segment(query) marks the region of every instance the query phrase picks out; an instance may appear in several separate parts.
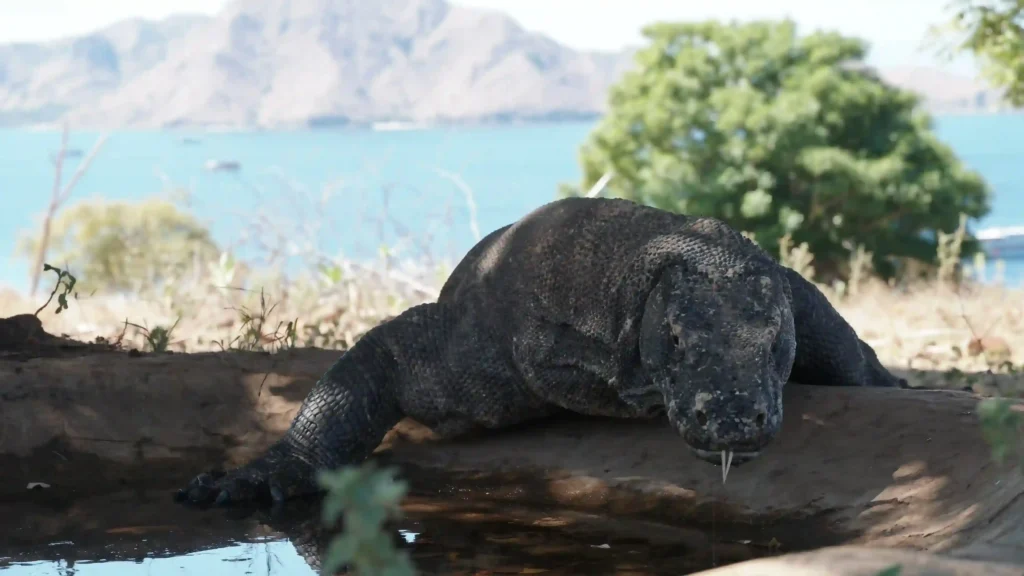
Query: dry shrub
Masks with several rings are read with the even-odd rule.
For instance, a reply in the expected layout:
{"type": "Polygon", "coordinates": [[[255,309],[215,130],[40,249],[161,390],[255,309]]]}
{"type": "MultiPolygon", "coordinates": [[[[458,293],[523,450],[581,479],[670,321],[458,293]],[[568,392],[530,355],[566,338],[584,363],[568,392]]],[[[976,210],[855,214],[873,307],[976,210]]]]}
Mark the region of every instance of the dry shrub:
{"type": "MultiPolygon", "coordinates": [[[[257,256],[241,263],[226,251],[210,261],[196,262],[165,271],[166,281],[126,293],[74,293],[69,308],[56,315],[52,306],[38,313],[47,331],[89,341],[99,338],[138,349],[154,349],[154,335],[170,350],[193,352],[225,349],[274,350],[288,345],[346,349],[365,331],[411,306],[434,300],[453,263],[433,258],[429,247],[437,230],[454,227],[451,205],[437,207],[427,221],[425,237],[416,237],[387,210],[392,188],[382,189],[384,214],[356,214],[357,223],[332,221],[328,202],[337,186],[331,184],[315,195],[284,185],[276,203],[264,193],[254,194],[263,202],[249,214],[231,214],[244,219],[242,238],[234,249],[247,248],[257,256]],[[378,235],[359,234],[380,246],[378,258],[364,261],[326,254],[319,249],[323,235],[355,225],[378,235]],[[386,246],[384,234],[398,238],[386,246]]],[[[0,317],[35,312],[45,297],[30,298],[8,289],[0,300],[0,317]]],[[[469,202],[470,228],[478,238],[471,190],[462,180],[453,185],[451,173],[442,172],[456,203],[469,202]]],[[[342,214],[352,220],[355,209],[342,214]]],[[[436,208],[436,201],[422,202],[436,208]]],[[[350,194],[345,200],[358,203],[350,194]]],[[[430,216],[430,209],[417,211],[430,216]]],[[[189,204],[189,197],[177,199],[189,204]]]]}

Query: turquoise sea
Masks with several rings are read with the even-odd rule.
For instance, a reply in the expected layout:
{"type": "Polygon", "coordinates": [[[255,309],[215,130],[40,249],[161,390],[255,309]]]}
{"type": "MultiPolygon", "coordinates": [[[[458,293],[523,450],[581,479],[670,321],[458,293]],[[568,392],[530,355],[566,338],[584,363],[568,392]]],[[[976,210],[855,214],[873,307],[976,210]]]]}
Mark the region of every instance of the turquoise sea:
{"type": "MultiPolygon", "coordinates": [[[[266,253],[253,248],[259,244],[287,249],[277,238],[289,236],[299,252],[312,246],[328,255],[374,256],[383,244],[399,252],[398,256],[419,257],[425,253],[457,260],[475,240],[465,188],[472,189],[478,233],[484,234],[555,198],[558,183],[579,181],[577,149],[593,126],[592,122],[524,126],[387,131],[244,132],[207,133],[122,131],[112,133],[91,167],[72,193],[72,201],[93,197],[136,199],[187,189],[191,210],[209,225],[219,243],[238,249],[243,257],[266,253]],[[238,172],[211,171],[203,167],[210,160],[239,161],[238,172]]],[[[13,255],[18,234],[34,226],[47,206],[53,184],[52,155],[59,149],[60,133],[55,131],[1,130],[0,145],[0,285],[27,288],[28,262],[13,255]]],[[[938,117],[937,132],[969,166],[983,174],[994,191],[993,212],[976,227],[1024,225],[1024,115],[938,117]]],[[[86,155],[99,133],[72,133],[71,146],[86,155]]],[[[1007,264],[1007,280],[1014,284],[1024,278],[1024,264],[1013,262],[1007,264]]],[[[68,160],[63,179],[68,182],[82,156],[68,160]]]]}

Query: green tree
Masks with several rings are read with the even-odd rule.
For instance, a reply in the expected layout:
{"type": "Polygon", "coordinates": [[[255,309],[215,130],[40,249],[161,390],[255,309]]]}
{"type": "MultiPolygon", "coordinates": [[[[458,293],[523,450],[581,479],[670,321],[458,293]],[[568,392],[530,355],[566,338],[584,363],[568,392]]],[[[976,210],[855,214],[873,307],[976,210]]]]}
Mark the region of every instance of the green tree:
{"type": "MultiPolygon", "coordinates": [[[[159,199],[149,199],[139,202],[112,202],[100,200],[81,201],[63,210],[52,222],[48,260],[62,267],[66,262],[74,271],[84,289],[102,292],[140,292],[163,285],[217,258],[220,253],[206,228],[192,216],[180,210],[172,203],[159,199]]],[[[38,233],[22,239],[18,250],[22,255],[33,256],[38,248],[39,237],[38,233]]]]}
{"type": "MultiPolygon", "coordinates": [[[[790,232],[795,243],[807,242],[815,255],[815,270],[820,279],[845,277],[850,254],[859,244],[873,254],[876,271],[888,276],[902,257],[934,262],[937,231],[955,231],[961,213],[978,218],[989,211],[989,191],[981,177],[965,168],[931,132],[931,119],[918,109],[917,96],[885,84],[862,63],[867,47],[862,41],[822,32],[798,38],[793,21],[725,24],[714,22],[652,25],[643,31],[650,44],[638,52],[635,66],[611,89],[609,111],[581,148],[583,184],[561,187],[562,195],[578,195],[608,171],[612,172],[606,193],[674,211],[716,217],[752,234],[761,246],[777,256],[779,238],[790,232]]],[[[978,244],[969,236],[962,247],[969,256],[978,244]]]]}
{"type": "Polygon", "coordinates": [[[933,32],[948,55],[972,54],[980,60],[983,75],[995,86],[1005,90],[1004,99],[1014,106],[1024,106],[1024,0],[956,0],[948,5],[953,14],[952,18],[945,26],[934,28],[933,32]]]}

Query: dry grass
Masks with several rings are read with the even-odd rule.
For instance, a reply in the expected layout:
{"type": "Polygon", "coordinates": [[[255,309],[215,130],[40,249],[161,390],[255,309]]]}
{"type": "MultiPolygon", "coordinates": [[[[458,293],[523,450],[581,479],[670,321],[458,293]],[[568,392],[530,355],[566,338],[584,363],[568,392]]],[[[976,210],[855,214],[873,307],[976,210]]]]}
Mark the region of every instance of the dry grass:
{"type": "MultiPolygon", "coordinates": [[[[191,352],[229,348],[262,349],[286,344],[290,333],[295,345],[343,349],[351,344],[362,332],[410,306],[434,299],[445,275],[435,270],[406,268],[401,273],[381,267],[351,267],[333,278],[322,276],[288,283],[273,277],[234,284],[222,288],[201,281],[161,296],[107,297],[79,295],[64,312],[54,315],[55,305],[39,313],[48,331],[81,340],[116,339],[123,333],[125,345],[146,348],[145,329],[174,327],[168,349],[191,352]]],[[[996,285],[964,284],[957,288],[946,283],[930,282],[897,289],[874,280],[866,280],[851,294],[823,286],[835,306],[889,366],[926,370],[1000,371],[1024,362],[1024,292],[996,285]],[[980,339],[984,351],[977,353],[970,341],[980,339]]],[[[0,317],[35,312],[45,298],[30,299],[10,291],[0,294],[0,317]]]]}
{"type": "MultiPolygon", "coordinates": [[[[906,276],[914,279],[901,282],[882,283],[870,271],[871,254],[858,247],[850,252],[850,283],[819,287],[864,341],[875,349],[881,361],[889,367],[950,374],[969,373],[1017,373],[1019,364],[1024,360],[1019,351],[1024,350],[1024,299],[1024,290],[1006,288],[1001,281],[1004,262],[989,266],[983,255],[976,256],[972,265],[962,266],[961,246],[966,230],[966,218],[961,217],[959,229],[949,233],[939,233],[938,268],[928,273],[915,269],[907,269],[906,276]]],[[[795,247],[787,236],[780,241],[780,261],[808,278],[813,274],[813,255],[804,244],[795,247]]]]}
{"type": "Polygon", "coordinates": [[[873,281],[862,287],[856,296],[840,299],[832,294],[832,302],[863,339],[875,349],[884,363],[896,367],[926,370],[942,370],[957,369],[965,372],[1007,369],[1006,361],[1015,365],[1024,360],[1018,353],[1024,349],[1024,327],[1023,292],[996,286],[974,286],[958,290],[934,282],[899,291],[882,283],[873,281]],[[978,349],[970,342],[980,338],[984,353],[973,355],[978,349]]]}
{"type": "MultiPolygon", "coordinates": [[[[69,308],[57,314],[53,304],[38,314],[48,332],[68,336],[81,341],[120,341],[124,347],[151,349],[146,336],[156,329],[170,330],[168,350],[183,352],[215,351],[224,349],[273,350],[285,346],[313,346],[344,350],[369,328],[413,305],[435,299],[441,276],[430,270],[397,271],[350,265],[348,273],[315,277],[289,282],[280,277],[221,285],[200,281],[187,285],[178,285],[171,294],[123,296],[89,296],[81,294],[69,301],[69,308]]],[[[0,317],[34,313],[46,296],[30,299],[11,290],[0,290],[0,317]]]]}

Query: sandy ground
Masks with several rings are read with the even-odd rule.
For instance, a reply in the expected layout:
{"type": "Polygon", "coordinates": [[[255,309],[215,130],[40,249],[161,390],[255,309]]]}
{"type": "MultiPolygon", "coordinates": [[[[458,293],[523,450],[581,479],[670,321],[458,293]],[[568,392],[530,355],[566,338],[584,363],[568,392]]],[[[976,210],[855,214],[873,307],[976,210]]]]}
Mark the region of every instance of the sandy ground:
{"type": "MultiPolygon", "coordinates": [[[[440,443],[414,422],[404,422],[391,432],[378,456],[403,466],[414,486],[460,498],[469,496],[496,502],[550,506],[676,525],[713,527],[720,534],[768,546],[774,540],[788,552],[838,544],[868,545],[992,561],[1020,561],[1024,556],[1024,535],[1018,519],[1024,515],[1024,480],[1018,470],[994,465],[974,412],[979,397],[968,392],[788,386],[783,432],[760,458],[735,469],[723,486],[718,468],[694,459],[664,423],[572,418],[539,421],[515,430],[440,443]]],[[[17,499],[29,482],[47,482],[54,497],[72,499],[133,485],[177,486],[207,467],[240,464],[259,453],[285,430],[312,384],[337,359],[334,350],[296,349],[274,354],[242,352],[187,354],[137,354],[52,340],[39,344],[36,354],[9,355],[0,364],[0,464],[7,472],[0,481],[0,498],[17,499]]]]}

